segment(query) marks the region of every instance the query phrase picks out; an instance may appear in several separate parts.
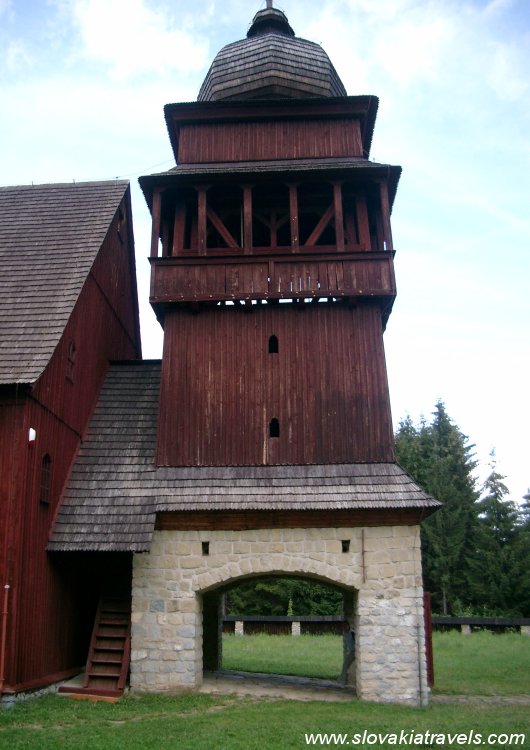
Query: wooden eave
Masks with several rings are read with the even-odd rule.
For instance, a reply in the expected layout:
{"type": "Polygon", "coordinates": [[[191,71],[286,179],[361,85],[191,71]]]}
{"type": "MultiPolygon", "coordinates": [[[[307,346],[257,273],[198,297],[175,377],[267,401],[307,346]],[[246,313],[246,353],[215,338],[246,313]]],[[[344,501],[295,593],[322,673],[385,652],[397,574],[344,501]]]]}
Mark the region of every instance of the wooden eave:
{"type": "Polygon", "coordinates": [[[438,508],[406,509],[385,508],[387,509],[328,510],[324,511],[312,510],[284,511],[272,510],[236,511],[187,511],[159,512],[156,517],[155,530],[245,530],[287,528],[344,528],[388,526],[418,525],[438,508]]]}
{"type": "Polygon", "coordinates": [[[139,182],[150,210],[152,211],[153,194],[156,188],[160,190],[186,188],[201,184],[226,184],[228,180],[235,183],[242,181],[256,183],[274,180],[281,182],[297,181],[301,179],[313,178],[321,174],[328,180],[345,180],[388,179],[389,204],[391,210],[395,197],[402,168],[398,166],[380,164],[359,158],[327,158],[318,160],[314,159],[282,160],[275,161],[231,162],[200,164],[190,164],[176,167],[168,172],[139,177],[139,182]]]}
{"type": "Polygon", "coordinates": [[[263,121],[281,119],[319,119],[323,117],[333,119],[348,117],[360,120],[362,143],[365,156],[369,156],[379,101],[377,97],[372,95],[360,95],[362,96],[334,97],[320,99],[314,98],[275,100],[217,101],[165,104],[164,113],[169,136],[175,159],[178,160],[178,150],[180,127],[185,124],[191,124],[251,121],[263,121]]]}

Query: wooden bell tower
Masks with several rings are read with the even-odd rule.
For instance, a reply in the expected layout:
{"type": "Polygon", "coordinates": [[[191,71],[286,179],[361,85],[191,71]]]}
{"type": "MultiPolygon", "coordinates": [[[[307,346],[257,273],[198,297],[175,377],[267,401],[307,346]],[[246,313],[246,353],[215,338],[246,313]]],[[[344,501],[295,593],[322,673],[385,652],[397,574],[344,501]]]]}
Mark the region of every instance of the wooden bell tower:
{"type": "Polygon", "coordinates": [[[296,37],[284,14],[269,3],[256,15],[245,39],[223,48],[215,58],[195,103],[166,105],[165,116],[177,166],[167,173],[143,177],[140,181],[152,213],[151,302],[165,331],[157,451],[158,466],[230,466],[347,464],[394,461],[394,449],[382,334],[395,297],[390,213],[401,169],[368,160],[378,101],[374,96],[348,96],[325,52],[317,45],[296,37]]]}

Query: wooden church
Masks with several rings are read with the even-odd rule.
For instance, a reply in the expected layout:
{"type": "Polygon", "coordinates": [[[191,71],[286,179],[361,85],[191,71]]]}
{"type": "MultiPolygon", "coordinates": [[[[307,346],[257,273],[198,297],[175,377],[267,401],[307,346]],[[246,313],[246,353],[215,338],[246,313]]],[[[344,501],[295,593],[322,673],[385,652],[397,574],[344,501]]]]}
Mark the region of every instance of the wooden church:
{"type": "Polygon", "coordinates": [[[390,215],[401,169],[368,160],[378,101],[375,96],[349,96],[322,47],[296,36],[285,14],[270,2],[255,15],[245,39],[225,46],[213,60],[195,103],[167,104],[164,114],[177,166],[139,180],[152,215],[150,301],[164,330],[163,361],[141,361],[129,194],[124,182],[0,189],[0,250],[6,271],[0,303],[0,419],[2,540],[0,574],[4,597],[0,645],[1,691],[7,695],[60,680],[85,669],[84,691],[118,695],[129,677],[133,691],[172,691],[199,687],[204,670],[217,670],[221,660],[220,601],[228,587],[264,575],[302,576],[331,584],[344,592],[344,618],[356,632],[356,657],[347,677],[360,699],[427,704],[419,523],[439,506],[396,465],[382,335],[396,294],[390,215]]]}

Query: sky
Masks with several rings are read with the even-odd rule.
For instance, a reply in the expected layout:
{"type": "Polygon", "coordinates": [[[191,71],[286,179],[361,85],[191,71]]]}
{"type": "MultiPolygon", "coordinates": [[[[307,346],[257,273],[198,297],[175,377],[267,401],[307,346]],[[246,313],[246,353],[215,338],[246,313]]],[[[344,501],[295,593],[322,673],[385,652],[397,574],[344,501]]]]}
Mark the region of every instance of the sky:
{"type": "MultiPolygon", "coordinates": [[[[297,35],[323,45],[350,95],[373,94],[381,99],[370,158],[404,167],[392,215],[398,296],[384,336],[394,425],[407,415],[430,419],[436,400],[442,399],[450,416],[475,447],[478,484],[488,475],[491,449],[513,499],[519,501],[530,485],[530,356],[530,2],[521,0],[275,0],[274,5],[285,11],[297,35]]],[[[174,165],[163,117],[163,104],[195,100],[212,59],[221,46],[244,37],[255,12],[266,6],[262,0],[0,0],[0,184],[5,185],[126,178],[131,181],[144,358],[161,357],[162,333],[148,305],[150,216],[137,183],[138,176],[165,170],[174,165]]]]}

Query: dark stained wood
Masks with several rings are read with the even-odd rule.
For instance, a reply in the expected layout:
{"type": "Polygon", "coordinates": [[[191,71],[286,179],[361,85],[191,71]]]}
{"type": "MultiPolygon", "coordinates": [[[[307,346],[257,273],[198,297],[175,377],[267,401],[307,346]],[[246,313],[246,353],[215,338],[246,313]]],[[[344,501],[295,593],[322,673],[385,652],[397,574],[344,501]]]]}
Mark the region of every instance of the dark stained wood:
{"type": "Polygon", "coordinates": [[[184,247],[186,212],[185,203],[181,200],[177,200],[175,207],[175,212],[173,234],[173,241],[172,254],[173,256],[178,255],[183,251],[184,247]]]}
{"type": "Polygon", "coordinates": [[[336,120],[289,120],[285,119],[257,122],[238,122],[195,124],[182,126],[180,130],[178,158],[178,164],[206,162],[240,161],[282,159],[303,158],[362,156],[362,144],[358,120],[341,118],[336,120]]]}
{"type": "Polygon", "coordinates": [[[197,230],[198,253],[205,256],[207,247],[207,188],[203,186],[199,186],[197,189],[198,197],[198,207],[197,230]]]}
{"type": "Polygon", "coordinates": [[[431,596],[430,592],[424,592],[424,600],[423,604],[424,610],[425,651],[426,653],[427,675],[427,684],[431,689],[434,685],[435,681],[434,668],[434,662],[432,636],[432,625],[431,596]]]}
{"type": "Polygon", "coordinates": [[[328,225],[334,216],[334,206],[330,205],[322,215],[320,219],[308,238],[304,245],[310,247],[316,245],[324,230],[328,225]]]}
{"type": "Polygon", "coordinates": [[[388,191],[388,184],[386,180],[380,182],[381,217],[383,228],[384,246],[386,250],[392,250],[393,246],[390,219],[390,211],[388,191]]]}
{"type": "Polygon", "coordinates": [[[356,197],[355,207],[356,205],[356,215],[360,247],[365,250],[374,249],[378,246],[371,248],[370,233],[368,218],[368,214],[366,201],[366,197],[362,194],[358,194],[356,197]]]}
{"type": "Polygon", "coordinates": [[[245,253],[248,254],[252,252],[252,246],[253,242],[252,237],[252,187],[249,185],[243,185],[243,245],[245,253]]]}
{"type": "Polygon", "coordinates": [[[158,255],[158,251],[161,225],[161,190],[155,190],[153,195],[152,214],[151,252],[150,256],[155,259],[158,255]]]}
{"type": "Polygon", "coordinates": [[[298,185],[293,183],[289,185],[289,203],[290,217],[291,239],[291,246],[293,251],[297,252],[299,248],[299,231],[298,208],[298,185]]]}
{"type": "Polygon", "coordinates": [[[334,208],[336,243],[337,249],[339,251],[344,251],[345,247],[344,226],[342,195],[342,188],[341,183],[335,182],[333,184],[334,208]]]}
{"type": "Polygon", "coordinates": [[[53,356],[32,390],[12,389],[0,402],[0,469],[3,480],[0,484],[0,515],[2,534],[0,541],[0,584],[10,584],[6,669],[7,690],[30,689],[70,675],[82,665],[86,657],[87,635],[85,631],[87,610],[93,606],[83,570],[67,563],[63,566],[46,553],[47,541],[63,488],[90,416],[110,359],[137,358],[140,354],[138,317],[133,290],[135,286],[130,206],[123,202],[109,229],[53,356]],[[51,483],[48,503],[40,502],[42,462],[45,454],[51,457],[51,483]],[[72,342],[76,353],[73,371],[68,368],[72,342]],[[36,431],[36,441],[29,445],[27,437],[30,426],[36,431]],[[3,537],[4,528],[10,539],[3,537]]]}
{"type": "Polygon", "coordinates": [[[235,306],[206,308],[197,315],[177,308],[166,313],[158,439],[158,461],[159,465],[180,466],[347,463],[369,461],[391,461],[395,458],[383,353],[381,312],[377,303],[359,303],[356,308],[335,304],[316,304],[300,309],[291,305],[252,306],[252,313],[235,306]],[[278,338],[279,353],[270,355],[267,345],[272,334],[278,338]],[[272,419],[279,420],[279,438],[269,437],[269,426],[272,419]]]}
{"type": "Polygon", "coordinates": [[[396,509],[372,510],[296,511],[246,511],[170,512],[158,513],[155,528],[159,530],[243,530],[277,528],[348,528],[382,526],[400,526],[415,525],[421,522],[425,514],[417,510],[402,510],[396,509]]]}
{"type": "Polygon", "coordinates": [[[158,259],[152,263],[151,303],[155,306],[172,302],[226,301],[254,299],[289,299],[295,297],[377,297],[393,299],[396,294],[392,253],[382,253],[345,253],[338,257],[331,252],[323,253],[321,247],[303,248],[304,252],[297,255],[243,256],[220,256],[216,258],[186,258],[158,259]]]}
{"type": "Polygon", "coordinates": [[[239,245],[215,211],[209,206],[206,207],[206,216],[230,248],[240,248],[239,245]]]}

